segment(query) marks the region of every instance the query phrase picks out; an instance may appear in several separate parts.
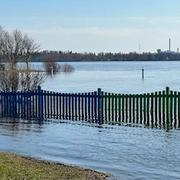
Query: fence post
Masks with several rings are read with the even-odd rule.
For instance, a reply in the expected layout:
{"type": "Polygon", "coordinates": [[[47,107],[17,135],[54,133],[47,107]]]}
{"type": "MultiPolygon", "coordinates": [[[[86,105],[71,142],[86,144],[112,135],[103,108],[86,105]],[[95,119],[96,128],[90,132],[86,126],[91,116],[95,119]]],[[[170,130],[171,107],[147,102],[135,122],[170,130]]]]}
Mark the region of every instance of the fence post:
{"type": "Polygon", "coordinates": [[[104,123],[103,120],[103,91],[102,93],[101,88],[98,88],[98,122],[100,125],[104,123]]]}
{"type": "Polygon", "coordinates": [[[17,92],[13,92],[13,118],[17,118],[17,92]]]}
{"type": "Polygon", "coordinates": [[[170,88],[168,87],[166,87],[166,124],[168,128],[169,126],[169,109],[170,105],[169,107],[170,93],[170,88]]]}
{"type": "Polygon", "coordinates": [[[8,117],[9,116],[8,111],[9,113],[9,106],[8,99],[9,95],[8,97],[8,93],[9,92],[5,91],[4,96],[4,113],[5,117],[8,117]]]}
{"type": "Polygon", "coordinates": [[[43,120],[44,116],[43,115],[43,91],[39,85],[37,91],[38,89],[37,93],[38,91],[38,100],[37,98],[38,104],[38,120],[43,120]]]}

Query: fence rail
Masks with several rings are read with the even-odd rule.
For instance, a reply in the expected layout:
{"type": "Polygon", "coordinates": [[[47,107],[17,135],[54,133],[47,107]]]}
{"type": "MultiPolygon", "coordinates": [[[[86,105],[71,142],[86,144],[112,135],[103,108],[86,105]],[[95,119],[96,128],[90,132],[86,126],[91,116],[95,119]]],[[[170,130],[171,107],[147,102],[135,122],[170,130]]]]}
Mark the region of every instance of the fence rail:
{"type": "Polygon", "coordinates": [[[141,124],[149,126],[160,127],[172,126],[175,127],[180,127],[180,92],[172,91],[167,86],[166,90],[152,93],[140,94],[117,94],[104,92],[98,89],[98,91],[86,93],[57,93],[43,90],[39,87],[36,91],[16,92],[0,92],[0,117],[8,117],[30,119],[37,119],[41,120],[46,119],[64,119],[78,121],[78,120],[82,121],[95,123],[102,124],[108,123],[119,124],[123,123],[130,124],[141,124]]]}

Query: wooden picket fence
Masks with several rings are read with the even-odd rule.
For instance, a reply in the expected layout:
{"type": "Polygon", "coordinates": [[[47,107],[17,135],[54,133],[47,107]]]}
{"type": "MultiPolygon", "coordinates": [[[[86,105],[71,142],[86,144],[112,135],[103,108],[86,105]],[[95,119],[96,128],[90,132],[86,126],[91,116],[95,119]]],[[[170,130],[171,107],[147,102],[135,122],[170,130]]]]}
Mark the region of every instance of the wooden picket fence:
{"type": "Polygon", "coordinates": [[[95,123],[102,124],[140,124],[148,126],[157,127],[171,127],[180,128],[180,92],[172,91],[167,86],[166,90],[152,93],[140,94],[121,94],[107,93],[100,90],[102,89],[98,89],[98,91],[86,93],[59,93],[41,90],[40,86],[36,91],[14,92],[0,92],[0,117],[7,117],[29,119],[36,119],[41,121],[45,119],[60,119],[95,123]]]}

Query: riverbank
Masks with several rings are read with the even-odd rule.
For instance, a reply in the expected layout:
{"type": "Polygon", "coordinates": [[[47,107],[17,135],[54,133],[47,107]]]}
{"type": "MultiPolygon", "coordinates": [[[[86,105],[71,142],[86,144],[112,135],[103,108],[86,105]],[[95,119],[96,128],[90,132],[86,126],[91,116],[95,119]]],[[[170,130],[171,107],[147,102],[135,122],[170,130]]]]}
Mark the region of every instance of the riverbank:
{"type": "Polygon", "coordinates": [[[106,174],[87,169],[83,169],[79,167],[63,165],[64,164],[55,163],[47,161],[36,160],[31,158],[24,157],[18,156],[14,154],[0,152],[0,178],[5,179],[3,180],[10,179],[16,180],[23,179],[29,180],[31,179],[42,180],[40,179],[56,180],[60,179],[67,180],[65,179],[84,180],[103,180],[107,179],[108,176],[106,174]]]}

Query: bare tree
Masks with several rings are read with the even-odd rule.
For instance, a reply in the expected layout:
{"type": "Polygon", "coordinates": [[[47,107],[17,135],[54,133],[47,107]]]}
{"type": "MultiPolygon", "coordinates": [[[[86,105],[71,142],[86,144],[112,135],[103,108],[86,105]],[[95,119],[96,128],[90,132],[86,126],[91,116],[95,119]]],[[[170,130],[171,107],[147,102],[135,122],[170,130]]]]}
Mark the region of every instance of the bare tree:
{"type": "Polygon", "coordinates": [[[33,90],[37,89],[38,86],[44,82],[45,78],[46,78],[45,73],[39,71],[35,71],[31,69],[28,70],[28,71],[25,69],[19,69],[17,70],[8,70],[0,71],[0,90],[7,91],[14,91],[23,90],[21,91],[33,90]],[[27,73],[29,78],[27,80],[27,73]]]}
{"type": "Polygon", "coordinates": [[[15,68],[18,61],[21,60],[25,61],[28,69],[28,64],[31,57],[34,53],[39,51],[40,47],[36,42],[27,35],[26,34],[22,34],[21,31],[17,30],[15,30],[11,33],[5,30],[1,27],[0,28],[0,56],[4,59],[2,60],[11,64],[12,69],[15,68]]]}
{"type": "Polygon", "coordinates": [[[0,25],[0,54],[1,62],[5,62],[6,64],[5,69],[0,71],[0,89],[3,90],[9,91],[26,90],[32,90],[36,88],[42,83],[45,78],[45,73],[40,72],[32,70],[29,66],[29,62],[33,54],[39,51],[40,47],[37,43],[27,35],[26,34],[22,34],[20,30],[15,30],[11,33],[6,30],[4,30],[0,25]],[[22,69],[17,68],[17,61],[21,61],[26,63],[26,68],[22,69]]]}
{"type": "Polygon", "coordinates": [[[34,71],[28,70],[28,72],[21,72],[19,74],[19,89],[20,89],[24,91],[30,90],[34,90],[38,88],[38,86],[44,82],[45,78],[46,78],[45,73],[38,71],[34,72],[36,71],[32,70],[34,71]],[[27,81],[27,73],[28,73],[28,77],[29,77],[27,81]]]}
{"type": "Polygon", "coordinates": [[[3,70],[5,71],[0,71],[0,90],[7,91],[17,91],[18,89],[19,78],[18,75],[18,71],[14,70],[3,70]]]}
{"type": "Polygon", "coordinates": [[[44,64],[43,62],[44,68],[45,72],[46,70],[47,75],[51,75],[52,73],[55,74],[59,72],[61,68],[61,66],[56,62],[56,58],[52,55],[46,55],[44,58],[44,64]]]}
{"type": "Polygon", "coordinates": [[[45,56],[44,59],[44,69],[48,75],[53,74],[51,73],[55,74],[59,72],[68,73],[70,73],[74,71],[75,70],[73,66],[69,64],[61,64],[61,65],[57,63],[57,60],[55,56],[51,54],[49,54],[45,56]]]}

